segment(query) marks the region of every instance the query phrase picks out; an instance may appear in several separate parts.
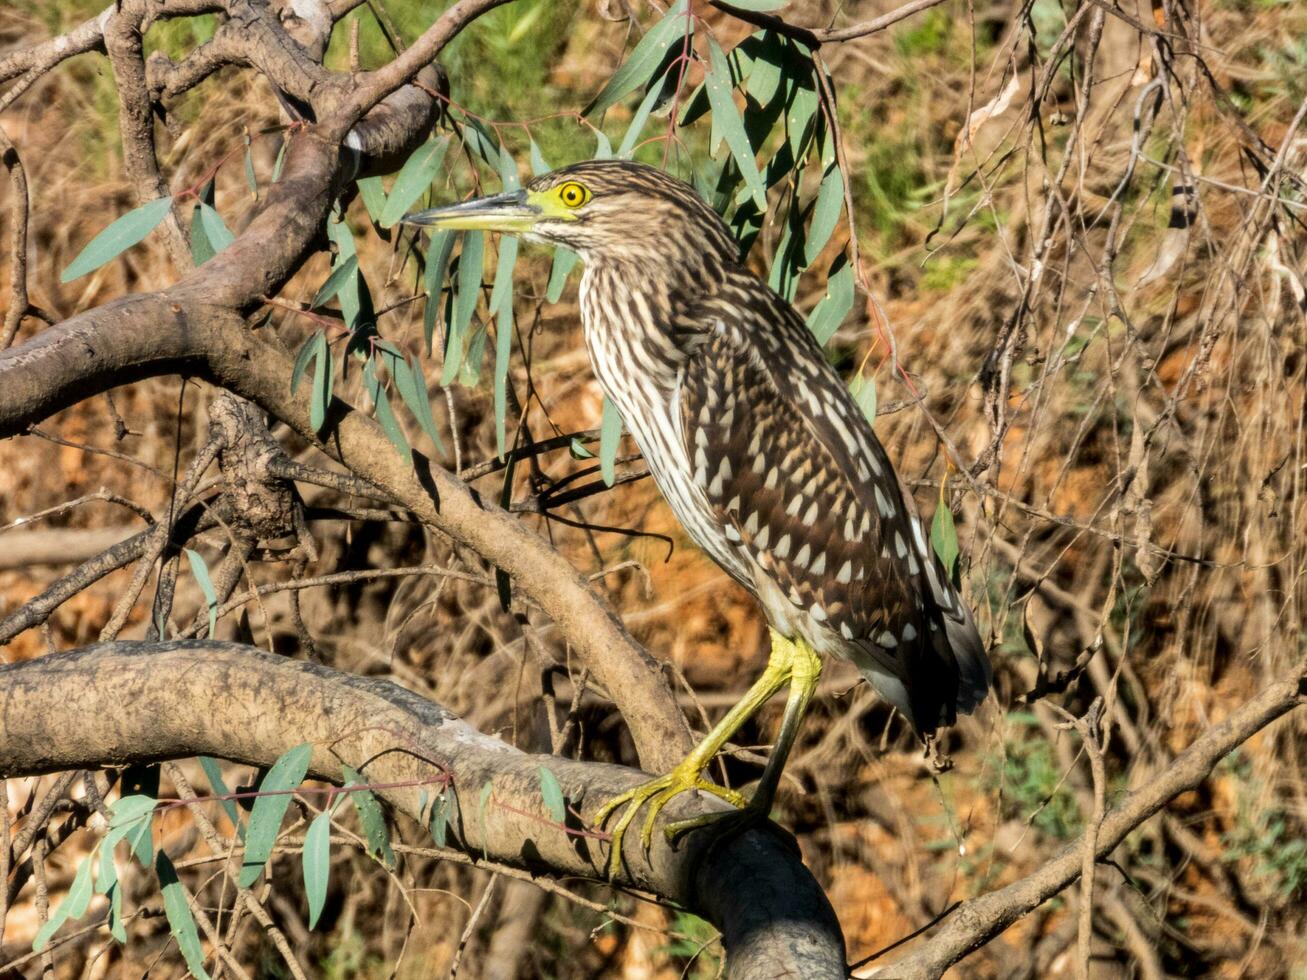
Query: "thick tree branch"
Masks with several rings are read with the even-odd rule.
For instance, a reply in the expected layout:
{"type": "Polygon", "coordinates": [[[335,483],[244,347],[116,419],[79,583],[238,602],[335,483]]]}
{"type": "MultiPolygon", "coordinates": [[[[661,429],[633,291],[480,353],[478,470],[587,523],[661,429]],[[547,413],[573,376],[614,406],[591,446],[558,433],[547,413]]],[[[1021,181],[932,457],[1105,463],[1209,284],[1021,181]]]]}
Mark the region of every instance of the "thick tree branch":
{"type": "MultiPolygon", "coordinates": [[[[104,644],[0,668],[0,773],[12,776],[209,754],[261,767],[305,740],[314,745],[312,775],[339,783],[342,762],[362,771],[373,784],[410,783],[409,787],[378,792],[396,810],[418,820],[421,796],[436,797],[444,775],[459,806],[451,827],[461,850],[540,875],[601,877],[608,843],[552,823],[540,793],[539,770],[544,765],[556,775],[565,793],[584,813],[645,777],[630,769],[523,753],[475,730],[446,710],[390,683],[271,656],[234,643],[182,642],[104,644]],[[480,804],[485,786],[491,787],[487,805],[480,804]]],[[[845,974],[843,939],[825,896],[805,868],[790,837],[766,827],[711,846],[708,834],[692,834],[673,850],[659,832],[647,861],[634,838],[626,849],[628,871],[618,884],[648,890],[696,911],[720,928],[732,978],[842,978],[845,974]]],[[[666,819],[684,818],[724,804],[714,799],[681,797],[666,809],[666,819]]]]}

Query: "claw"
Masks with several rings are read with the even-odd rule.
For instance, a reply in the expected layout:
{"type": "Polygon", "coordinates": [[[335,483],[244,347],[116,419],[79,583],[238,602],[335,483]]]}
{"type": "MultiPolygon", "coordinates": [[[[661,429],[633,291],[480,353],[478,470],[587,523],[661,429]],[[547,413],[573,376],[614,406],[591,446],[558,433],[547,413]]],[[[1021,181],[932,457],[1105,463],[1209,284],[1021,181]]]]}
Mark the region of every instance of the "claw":
{"type": "Polygon", "coordinates": [[[641,843],[646,856],[652,845],[654,824],[660,811],[678,794],[693,790],[707,792],[740,808],[748,807],[748,801],[739,793],[712,783],[703,777],[702,770],[691,766],[678,766],[669,773],[638,786],[609,800],[597,812],[593,822],[597,826],[603,826],[611,815],[622,806],[626,807],[613,829],[607,868],[609,879],[614,878],[620,873],[622,864],[622,847],[624,836],[640,809],[648,806],[641,833],[641,843]]]}

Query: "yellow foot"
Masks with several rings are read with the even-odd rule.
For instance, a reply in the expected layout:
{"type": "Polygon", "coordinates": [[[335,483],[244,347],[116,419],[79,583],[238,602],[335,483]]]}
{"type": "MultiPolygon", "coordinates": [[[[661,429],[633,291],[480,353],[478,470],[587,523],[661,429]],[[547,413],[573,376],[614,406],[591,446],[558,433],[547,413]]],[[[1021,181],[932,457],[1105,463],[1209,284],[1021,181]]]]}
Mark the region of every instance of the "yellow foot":
{"type": "Polygon", "coordinates": [[[594,819],[595,825],[602,827],[610,816],[621,807],[627,807],[613,829],[607,868],[610,879],[620,874],[622,863],[622,844],[625,833],[641,808],[648,807],[641,834],[641,842],[646,855],[651,847],[654,824],[658,814],[676,795],[686,791],[697,790],[709,793],[739,808],[746,808],[749,802],[739,793],[712,783],[703,777],[702,769],[683,763],[667,774],[640,785],[611,799],[600,808],[594,819]]]}

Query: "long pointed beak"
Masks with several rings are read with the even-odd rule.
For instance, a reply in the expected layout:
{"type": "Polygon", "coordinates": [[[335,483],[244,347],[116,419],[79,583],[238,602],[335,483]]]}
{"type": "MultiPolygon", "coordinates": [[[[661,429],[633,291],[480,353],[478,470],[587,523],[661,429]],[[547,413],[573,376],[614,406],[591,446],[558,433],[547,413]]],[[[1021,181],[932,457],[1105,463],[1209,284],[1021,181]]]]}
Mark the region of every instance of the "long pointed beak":
{"type": "Polygon", "coordinates": [[[402,224],[432,226],[440,229],[461,230],[482,230],[518,233],[530,230],[542,215],[541,208],[528,203],[526,191],[521,190],[472,200],[458,204],[407,214],[401,220],[402,224]]]}

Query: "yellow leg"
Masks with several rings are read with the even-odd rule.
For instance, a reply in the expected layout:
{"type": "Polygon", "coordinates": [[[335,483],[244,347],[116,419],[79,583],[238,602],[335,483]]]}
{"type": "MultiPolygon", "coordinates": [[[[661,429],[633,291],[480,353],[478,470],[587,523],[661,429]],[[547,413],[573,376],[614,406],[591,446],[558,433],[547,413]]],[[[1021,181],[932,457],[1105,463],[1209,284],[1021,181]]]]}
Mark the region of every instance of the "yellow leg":
{"type": "MultiPolygon", "coordinates": [[[[770,806],[785,758],[794,740],[799,722],[815,687],[820,671],[820,659],[804,641],[793,642],[772,630],[772,650],[766,669],[745,695],[673,771],[618,796],[604,804],[595,816],[595,823],[601,826],[619,807],[627,806],[614,828],[608,863],[610,878],[621,870],[623,837],[640,809],[648,805],[641,836],[643,846],[648,852],[657,815],[675,795],[692,789],[703,790],[751,812],[762,806],[764,815],[770,806]],[[714,784],[704,778],[703,773],[717,752],[765,703],[788,683],[791,689],[778,743],[764,770],[758,793],[753,802],[748,802],[739,794],[714,784]]],[[[702,825],[695,821],[686,821],[696,826],[702,825]]]]}
{"type": "Polygon", "coordinates": [[[747,806],[739,814],[713,813],[671,824],[665,831],[670,841],[689,830],[717,823],[723,824],[723,831],[734,825],[745,825],[769,815],[782,772],[797,735],[803,717],[819,682],[822,667],[820,658],[802,638],[793,644],[776,636],[777,641],[792,645],[790,687],[779,734],[754,793],[747,806]]]}

